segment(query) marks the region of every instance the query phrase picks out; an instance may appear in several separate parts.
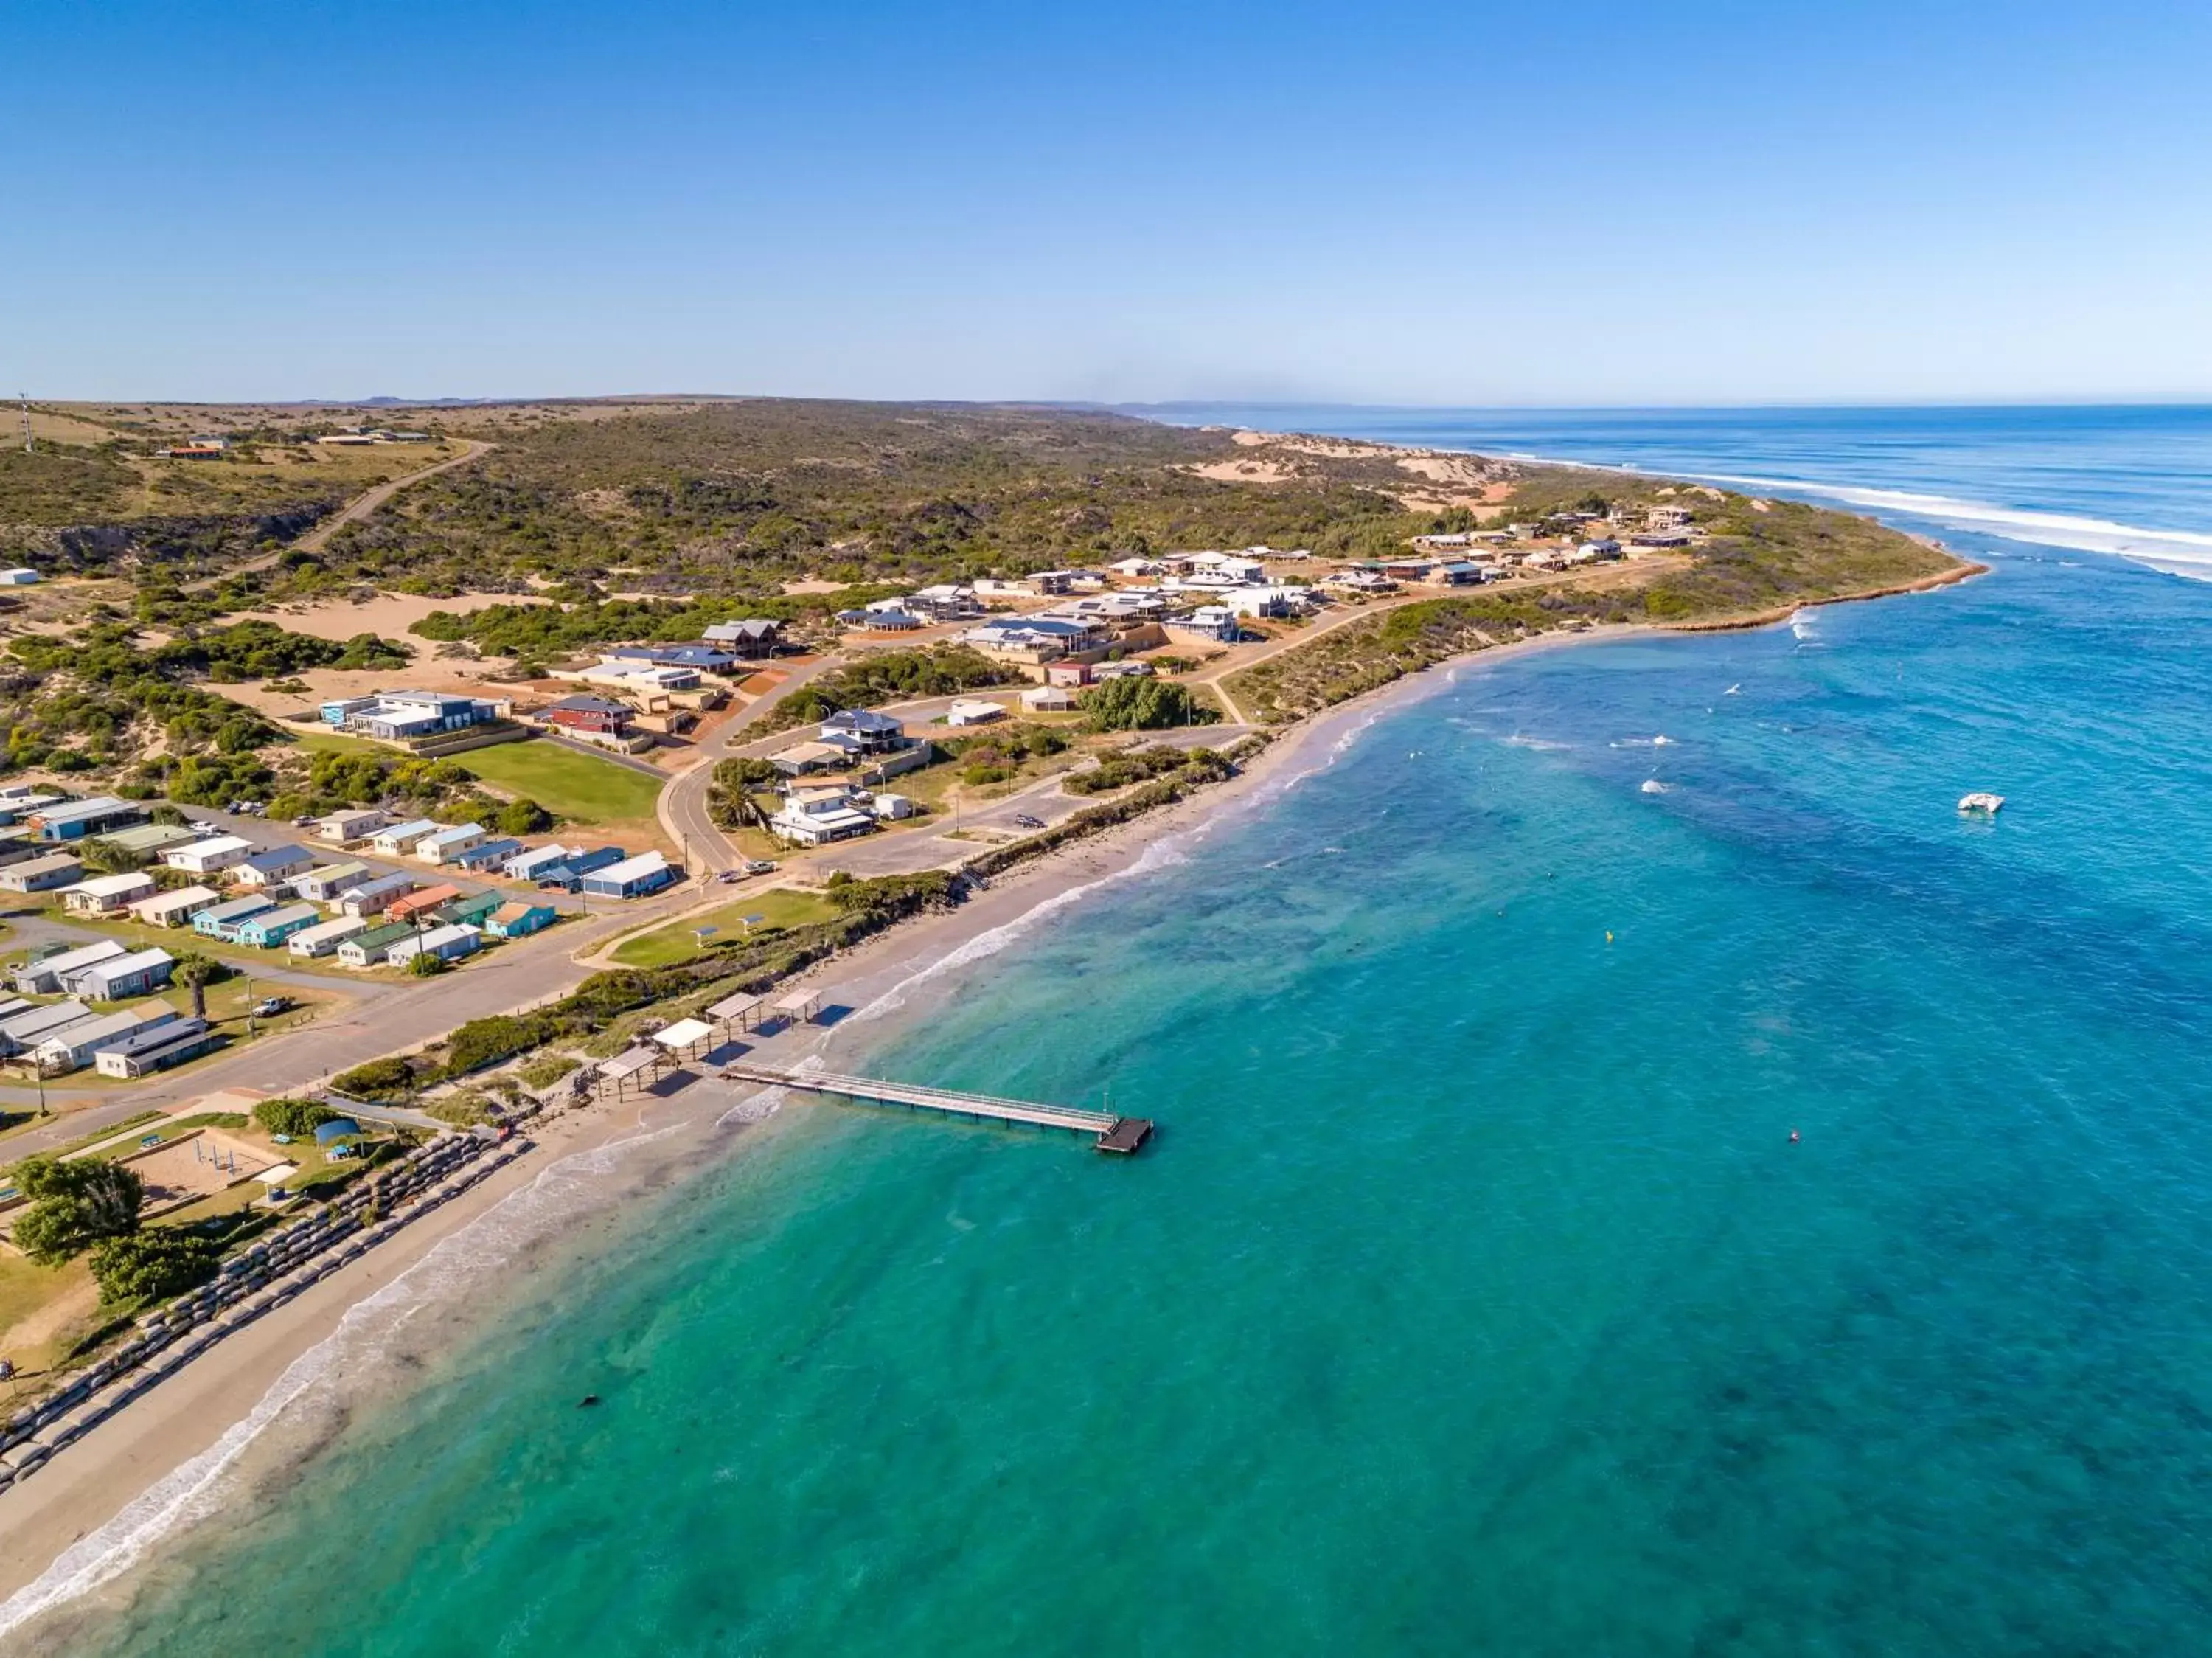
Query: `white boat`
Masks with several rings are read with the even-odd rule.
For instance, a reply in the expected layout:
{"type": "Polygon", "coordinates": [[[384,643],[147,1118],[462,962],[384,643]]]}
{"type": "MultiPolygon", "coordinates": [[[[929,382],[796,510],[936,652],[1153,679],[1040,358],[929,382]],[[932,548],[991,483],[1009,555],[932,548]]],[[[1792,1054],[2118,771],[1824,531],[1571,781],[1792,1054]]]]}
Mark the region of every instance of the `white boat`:
{"type": "Polygon", "coordinates": [[[1975,791],[1963,795],[1957,805],[1960,813],[1995,815],[2005,804],[2004,796],[1992,792],[1975,791]]]}

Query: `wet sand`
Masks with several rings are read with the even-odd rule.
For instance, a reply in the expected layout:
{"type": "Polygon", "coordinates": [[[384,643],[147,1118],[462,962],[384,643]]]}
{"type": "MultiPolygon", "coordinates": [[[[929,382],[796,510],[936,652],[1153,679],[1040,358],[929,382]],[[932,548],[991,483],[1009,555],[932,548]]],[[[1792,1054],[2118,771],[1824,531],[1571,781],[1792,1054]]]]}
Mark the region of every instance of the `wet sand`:
{"type": "MultiPolygon", "coordinates": [[[[465,1340],[533,1277],[590,1242],[587,1222],[727,1153],[757,1150],[774,1105],[717,1081],[680,1089],[667,1098],[587,1106],[531,1129],[539,1148],[227,1341],[57,1455],[50,1467],[0,1496],[0,1637],[63,1651],[66,1624],[128,1592],[127,1571],[186,1527],[296,1471],[348,1412],[404,1392],[430,1356],[465,1340]]],[[[1234,824],[1329,761],[1388,710],[1442,692],[1466,669],[1580,643],[1654,635],[1658,629],[1620,625],[1500,645],[1386,686],[1285,732],[1232,780],[1011,870],[957,908],[896,927],[796,979],[852,1012],[827,1029],[808,1027],[764,1045],[762,1060],[789,1066],[817,1051],[850,1062],[888,1040],[970,962],[1002,948],[1030,926],[1109,886],[1173,860],[1190,839],[1234,824]]]]}

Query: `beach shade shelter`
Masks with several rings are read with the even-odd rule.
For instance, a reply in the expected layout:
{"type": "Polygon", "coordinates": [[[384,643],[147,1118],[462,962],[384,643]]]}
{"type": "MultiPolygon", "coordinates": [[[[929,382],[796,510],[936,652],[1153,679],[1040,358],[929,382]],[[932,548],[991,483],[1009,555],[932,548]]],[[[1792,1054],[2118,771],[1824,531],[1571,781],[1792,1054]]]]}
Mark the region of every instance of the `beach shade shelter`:
{"type": "Polygon", "coordinates": [[[724,999],[706,1009],[704,1017],[720,1025],[733,1027],[739,1031],[750,1030],[759,1022],[763,997],[757,995],[738,994],[724,999]]]}
{"type": "Polygon", "coordinates": [[[599,1064],[596,1070],[597,1081],[602,1090],[611,1086],[617,1099],[632,1086],[646,1087],[657,1078],[666,1060],[664,1051],[648,1042],[633,1047],[611,1059],[599,1064]]]}
{"type": "Polygon", "coordinates": [[[810,1022],[819,1014],[822,1005],[821,993],[817,991],[802,990],[788,993],[776,1000],[772,1006],[773,1014],[794,1024],[810,1022]]]}
{"type": "Polygon", "coordinates": [[[714,1035],[714,1027],[699,1018],[686,1018],[677,1021],[651,1037],[649,1040],[678,1060],[691,1058],[694,1051],[712,1042],[714,1035]]]}

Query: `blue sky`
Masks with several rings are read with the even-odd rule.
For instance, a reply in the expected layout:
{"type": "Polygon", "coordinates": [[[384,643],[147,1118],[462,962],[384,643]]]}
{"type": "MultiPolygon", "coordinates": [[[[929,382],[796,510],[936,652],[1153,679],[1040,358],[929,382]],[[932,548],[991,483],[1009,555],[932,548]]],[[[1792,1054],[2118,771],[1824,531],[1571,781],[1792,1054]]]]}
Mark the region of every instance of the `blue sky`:
{"type": "Polygon", "coordinates": [[[1852,6],[1562,0],[1535,5],[1128,3],[1079,10],[998,3],[343,5],[106,0],[95,5],[13,5],[0,20],[0,75],[16,152],[0,198],[0,387],[47,397],[262,398],[700,391],[885,397],[1310,399],[1468,404],[2212,397],[2212,107],[2202,95],[2212,6],[1864,0],[1852,6]]]}

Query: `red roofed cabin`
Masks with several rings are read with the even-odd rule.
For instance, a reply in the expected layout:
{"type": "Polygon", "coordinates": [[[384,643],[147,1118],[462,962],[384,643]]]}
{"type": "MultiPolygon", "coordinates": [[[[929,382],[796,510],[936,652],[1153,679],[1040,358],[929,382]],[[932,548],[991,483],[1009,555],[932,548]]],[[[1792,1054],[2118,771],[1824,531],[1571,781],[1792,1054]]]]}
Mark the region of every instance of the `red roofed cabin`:
{"type": "Polygon", "coordinates": [[[460,889],[449,884],[439,884],[404,895],[386,905],[384,913],[387,922],[405,921],[461,897],[460,889]]]}
{"type": "Polygon", "coordinates": [[[575,695],[559,699],[545,708],[544,717],[549,725],[617,737],[627,735],[635,713],[625,704],[605,698],[586,695],[575,695]]]}

